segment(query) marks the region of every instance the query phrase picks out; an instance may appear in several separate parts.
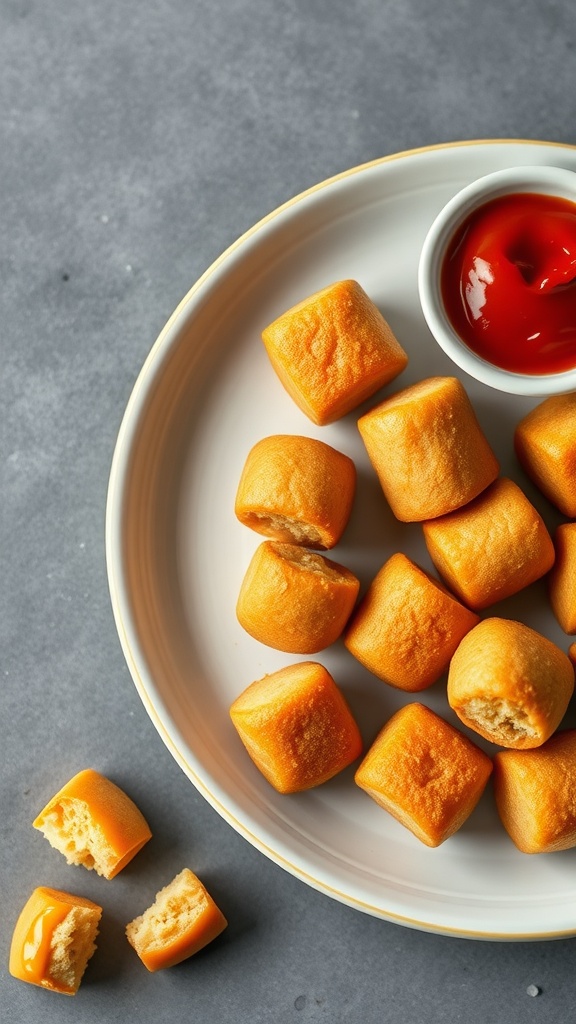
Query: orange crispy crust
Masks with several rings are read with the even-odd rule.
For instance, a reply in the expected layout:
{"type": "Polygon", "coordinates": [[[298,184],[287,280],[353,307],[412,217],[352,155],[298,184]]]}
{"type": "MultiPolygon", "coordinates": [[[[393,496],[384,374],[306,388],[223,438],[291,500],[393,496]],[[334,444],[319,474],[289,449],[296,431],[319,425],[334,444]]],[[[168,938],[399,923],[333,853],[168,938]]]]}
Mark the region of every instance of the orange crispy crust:
{"type": "Polygon", "coordinates": [[[317,292],[290,309],[263,330],[262,337],[272,365],[285,388],[304,413],[316,424],[325,425],[342,417],[398,375],[407,366],[408,358],[382,314],[356,281],[344,279],[317,292]]]}
{"type": "Polygon", "coordinates": [[[381,731],[356,772],[355,782],[427,846],[437,847],[460,828],[478,802],[492,771],[492,760],[469,739],[429,709],[419,703],[411,703],[396,712],[381,731]]]}
{"type": "Polygon", "coordinates": [[[501,746],[514,749],[533,749],[544,743],[560,725],[574,689],[574,668],[566,654],[547,638],[520,622],[494,617],[482,621],[464,637],[452,659],[449,670],[447,692],[449,704],[464,724],[486,739],[501,746]]]}
{"type": "Polygon", "coordinates": [[[388,560],[374,579],[346,629],[344,642],[349,651],[368,669],[390,685],[409,692],[420,691],[433,684],[447,668],[451,657],[463,637],[479,620],[478,616],[462,605],[438,582],[399,552],[388,560]]]}
{"type": "Polygon", "coordinates": [[[519,850],[527,854],[556,852],[576,846],[576,729],[560,731],[538,749],[527,751],[506,750],[498,752],[494,759],[494,789],[497,808],[504,827],[519,850]]]}
{"type": "Polygon", "coordinates": [[[431,557],[438,571],[448,585],[465,604],[477,611],[516,593],[544,575],[553,565],[555,556],[553,542],[541,517],[516,483],[502,476],[467,506],[440,518],[423,523],[424,538],[431,557]]]}
{"type": "Polygon", "coordinates": [[[352,763],[362,753],[362,740],[357,726],[346,701],[332,677],[322,665],[312,662],[303,662],[279,670],[253,683],[235,700],[230,709],[231,719],[252,760],[270,784],[280,793],[294,793],[320,785],[352,763]]]}
{"type": "Polygon", "coordinates": [[[514,439],[516,454],[526,473],[547,498],[568,518],[576,518],[576,393],[566,395],[552,396],[540,404],[521,420],[516,429],[514,439]]]}
{"type": "Polygon", "coordinates": [[[98,864],[92,863],[92,855],[85,849],[79,851],[78,856],[69,862],[82,863],[89,868],[93,867],[109,879],[115,877],[132,859],[151,837],[152,833],[141,812],[125,792],[109,779],[92,769],[86,769],[74,776],[48,803],[33,822],[33,827],[43,832],[50,822],[57,823],[62,816],[63,807],[73,812],[75,808],[87,814],[99,842],[100,836],[107,846],[112,865],[105,873],[98,870],[98,864]]]}
{"type": "Polygon", "coordinates": [[[96,948],[94,942],[103,908],[88,899],[48,887],[39,887],[34,890],[21,912],[14,929],[10,950],[9,967],[10,974],[19,980],[67,995],[74,995],[78,990],[86,965],[96,948]],[[58,939],[58,930],[61,925],[68,932],[69,942],[65,938],[58,939]],[[64,968],[58,959],[63,953],[66,961],[64,968]],[[70,914],[75,916],[75,924],[70,926],[70,914]]]}
{"type": "Polygon", "coordinates": [[[211,942],[227,927],[227,920],[199,878],[190,869],[184,869],[172,882],[157,894],[155,903],[142,915],[127,925],[126,936],[147,969],[152,972],[171,967],[192,956],[211,942]]]}
{"type": "Polygon", "coordinates": [[[356,486],[356,470],[352,459],[321,441],[299,435],[274,435],[262,439],[251,449],[242,471],[235,502],[235,515],[246,526],[277,541],[302,544],[315,548],[330,549],[339,541],[349,520],[356,486]]]}
{"type": "Polygon", "coordinates": [[[237,603],[237,617],[243,628],[261,643],[288,653],[313,654],[332,644],[341,634],[354,606],[359,590],[359,581],[348,569],[318,554],[298,546],[265,541],[256,549],[243,581],[237,603]]]}
{"type": "Polygon", "coordinates": [[[401,521],[409,522],[435,518],[462,506],[474,498],[497,477],[499,468],[497,460],[481,429],[467,394],[460,381],[452,377],[435,377],[427,379],[401,391],[378,405],[358,420],[358,427],[368,454],[394,515],[401,521]]]}
{"type": "Polygon", "coordinates": [[[576,634],[576,523],[565,523],[557,527],[554,537],[556,556],[555,563],[549,578],[549,592],[552,609],[562,629],[568,634],[576,634]]]}

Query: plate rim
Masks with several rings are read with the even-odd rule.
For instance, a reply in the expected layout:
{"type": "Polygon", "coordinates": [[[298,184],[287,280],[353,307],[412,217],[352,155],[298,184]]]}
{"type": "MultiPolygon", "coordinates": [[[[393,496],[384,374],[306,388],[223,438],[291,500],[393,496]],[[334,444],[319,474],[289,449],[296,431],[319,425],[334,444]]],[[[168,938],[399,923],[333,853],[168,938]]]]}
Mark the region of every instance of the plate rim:
{"type": "Polygon", "coordinates": [[[123,654],[133,682],[146,711],[160,737],[176,762],[193,785],[221,817],[263,855],[314,889],[350,907],[380,919],[422,931],[454,937],[495,941],[539,941],[570,937],[576,934],[576,927],[532,932],[494,931],[445,925],[383,908],[351,895],[318,878],[271,846],[256,834],[225,805],[186,759],[151,698],[138,663],[138,642],[125,622],[121,595],[121,575],[117,571],[120,524],[124,493],[122,468],[126,466],[130,451],[129,441],[134,429],[134,412],[138,407],[141,393],[146,390],[151,367],[163,350],[173,327],[192,300],[245,243],[290,209],[335,184],[395,161],[436,152],[480,146],[520,146],[548,147],[575,153],[576,145],[555,141],[511,137],[458,140],[406,149],[364,162],[330,176],[296,194],[262,217],[234,240],[204,271],[183,296],[157,335],[136,377],[123,413],[116,439],[109,474],[105,508],[105,556],[108,587],[115,624],[123,654]]]}

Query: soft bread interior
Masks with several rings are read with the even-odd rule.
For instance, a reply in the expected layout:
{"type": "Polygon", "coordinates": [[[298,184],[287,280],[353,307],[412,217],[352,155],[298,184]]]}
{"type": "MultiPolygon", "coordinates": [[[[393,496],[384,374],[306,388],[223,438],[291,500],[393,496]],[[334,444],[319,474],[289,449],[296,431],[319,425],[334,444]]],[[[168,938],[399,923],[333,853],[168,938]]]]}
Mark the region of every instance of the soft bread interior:
{"type": "Polygon", "coordinates": [[[253,512],[250,517],[258,524],[258,529],[270,535],[274,535],[288,542],[291,541],[297,544],[308,544],[314,547],[322,546],[320,533],[314,526],[277,513],[259,513],[253,512]]]}
{"type": "Polygon", "coordinates": [[[494,737],[495,741],[505,743],[524,738],[534,738],[538,736],[538,731],[531,722],[525,711],[514,702],[504,699],[493,699],[487,700],[476,696],[461,706],[460,710],[464,718],[470,723],[474,723],[482,730],[494,737]]]}
{"type": "Polygon", "coordinates": [[[102,830],[93,820],[86,802],[66,798],[61,800],[44,818],[39,828],[51,845],[65,856],[68,864],[82,865],[90,870],[94,869],[100,876],[109,877],[117,863],[117,856],[108,843],[102,830]]]}
{"type": "Polygon", "coordinates": [[[63,921],[55,927],[50,944],[50,957],[47,973],[56,986],[76,993],[88,962],[96,949],[95,939],[98,933],[98,926],[100,915],[97,910],[85,907],[73,906],[63,921]]]}
{"type": "Polygon", "coordinates": [[[203,887],[188,869],[185,869],[157,894],[154,904],[127,926],[126,931],[127,937],[139,954],[162,948],[173,943],[189,932],[206,908],[207,902],[203,887]]]}
{"type": "Polygon", "coordinates": [[[347,575],[333,562],[309,550],[289,545],[275,544],[277,553],[283,558],[292,563],[296,568],[311,572],[330,580],[338,582],[348,579],[347,575]]]}

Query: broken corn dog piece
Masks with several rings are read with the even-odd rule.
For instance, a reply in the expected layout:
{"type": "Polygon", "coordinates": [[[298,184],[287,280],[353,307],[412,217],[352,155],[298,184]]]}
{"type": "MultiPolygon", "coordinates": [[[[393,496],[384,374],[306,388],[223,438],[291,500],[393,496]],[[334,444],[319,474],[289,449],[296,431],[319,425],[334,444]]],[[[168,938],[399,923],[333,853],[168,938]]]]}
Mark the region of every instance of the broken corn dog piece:
{"type": "Polygon", "coordinates": [[[147,969],[152,972],[171,967],[192,956],[211,942],[228,926],[226,919],[199,878],[189,869],[185,868],[166,886],[156,894],[155,903],[126,926],[126,937],[147,969]]]}
{"type": "Polygon", "coordinates": [[[86,769],[75,775],[48,803],[33,822],[33,826],[41,832],[53,847],[63,854],[69,864],[81,865],[108,879],[115,877],[149,840],[152,834],[144,817],[131,799],[112,781],[92,769],[86,769]]]}
{"type": "Polygon", "coordinates": [[[51,888],[42,886],[34,890],[21,912],[15,927],[10,948],[9,968],[11,975],[20,980],[53,991],[68,995],[76,995],[88,962],[96,949],[95,941],[103,908],[88,899],[51,888]]]}

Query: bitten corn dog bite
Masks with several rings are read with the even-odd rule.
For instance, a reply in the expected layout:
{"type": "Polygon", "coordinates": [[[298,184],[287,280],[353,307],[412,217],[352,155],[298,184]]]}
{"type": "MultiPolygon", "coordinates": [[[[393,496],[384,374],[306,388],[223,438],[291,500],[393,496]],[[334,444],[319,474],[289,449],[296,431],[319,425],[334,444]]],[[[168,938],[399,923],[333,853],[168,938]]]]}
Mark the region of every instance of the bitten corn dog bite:
{"type": "Polygon", "coordinates": [[[332,644],[341,634],[354,606],[359,590],[359,581],[348,569],[318,554],[298,546],[265,541],[256,549],[242,583],[236,609],[239,622],[248,633],[263,644],[288,653],[313,654],[332,644]]]}
{"type": "Polygon", "coordinates": [[[497,808],[504,827],[519,850],[527,854],[556,852],[576,846],[576,729],[567,729],[557,733],[536,750],[501,750],[494,756],[494,789],[497,808]]]}
{"type": "Polygon", "coordinates": [[[437,581],[400,552],[388,560],[375,577],[347,625],[344,636],[345,647],[367,668],[382,680],[400,689],[411,692],[420,691],[433,684],[447,668],[451,657],[464,636],[479,620],[477,615],[464,606],[437,581]]]}
{"type": "Polygon", "coordinates": [[[353,762],[362,753],[362,740],[356,723],[341,691],[328,671],[320,663],[302,662],[279,670],[251,684],[231,705],[230,716],[239,736],[252,760],[270,784],[280,793],[300,792],[322,784],[353,762]]]}
{"type": "Polygon", "coordinates": [[[576,634],[576,523],[564,523],[557,527],[554,537],[556,556],[555,562],[549,577],[549,592],[552,609],[562,629],[568,634],[576,634]]]}
{"type": "Polygon", "coordinates": [[[282,434],[262,438],[249,452],[241,476],[235,502],[235,515],[246,526],[277,541],[322,549],[333,548],[341,537],[350,517],[356,485],[356,472],[353,460],[322,441],[303,436],[282,434]]]}
{"type": "Polygon", "coordinates": [[[345,280],[334,283],[308,297],[281,315],[262,332],[263,341],[272,365],[284,387],[304,413],[317,425],[325,425],[342,417],[393,379],[407,366],[408,358],[380,311],[356,281],[345,280]]]}
{"type": "Polygon", "coordinates": [[[410,703],[396,712],[381,731],[356,771],[355,782],[422,842],[429,847],[437,847],[456,832],[470,815],[478,802],[492,771],[492,759],[462,733],[428,708],[418,703],[410,703]]]}
{"type": "Polygon", "coordinates": [[[10,948],[9,970],[13,977],[49,990],[68,995],[76,995],[88,962],[96,949],[95,941],[103,908],[88,899],[51,888],[42,886],[34,890],[21,912],[15,927],[10,948]]]}
{"type": "Polygon", "coordinates": [[[516,454],[526,473],[547,498],[567,517],[576,519],[576,393],[548,397],[523,418],[517,426],[514,437],[516,454]]]}
{"type": "Polygon", "coordinates": [[[465,389],[456,377],[435,377],[424,380],[393,395],[358,419],[358,428],[387,500],[396,518],[405,522],[421,521],[441,516],[468,503],[489,485],[498,475],[498,462],[479,424],[465,389]]]}
{"type": "Polygon", "coordinates": [[[463,638],[451,661],[448,677],[447,693],[449,704],[462,722],[487,740],[504,747],[521,750],[539,747],[552,735],[562,721],[574,689],[574,668],[566,654],[550,640],[521,622],[494,617],[482,621],[463,638]]]}
{"type": "Polygon", "coordinates": [[[154,904],[126,926],[126,936],[147,969],[151,972],[171,967],[192,956],[211,942],[228,926],[226,919],[199,878],[190,870],[185,868],[170,883],[157,893],[154,904]]]}
{"type": "Polygon", "coordinates": [[[461,601],[477,612],[518,592],[544,575],[553,565],[555,556],[554,545],[542,518],[517,484],[502,476],[468,505],[442,517],[423,523],[424,538],[431,558],[440,575],[461,601]]]}
{"type": "Polygon", "coordinates": [[[115,877],[132,859],[151,837],[152,833],[142,814],[126,793],[106,777],[91,769],[86,769],[74,776],[48,803],[33,822],[34,827],[43,833],[52,846],[64,855],[69,864],[81,865],[108,879],[115,877]]]}

